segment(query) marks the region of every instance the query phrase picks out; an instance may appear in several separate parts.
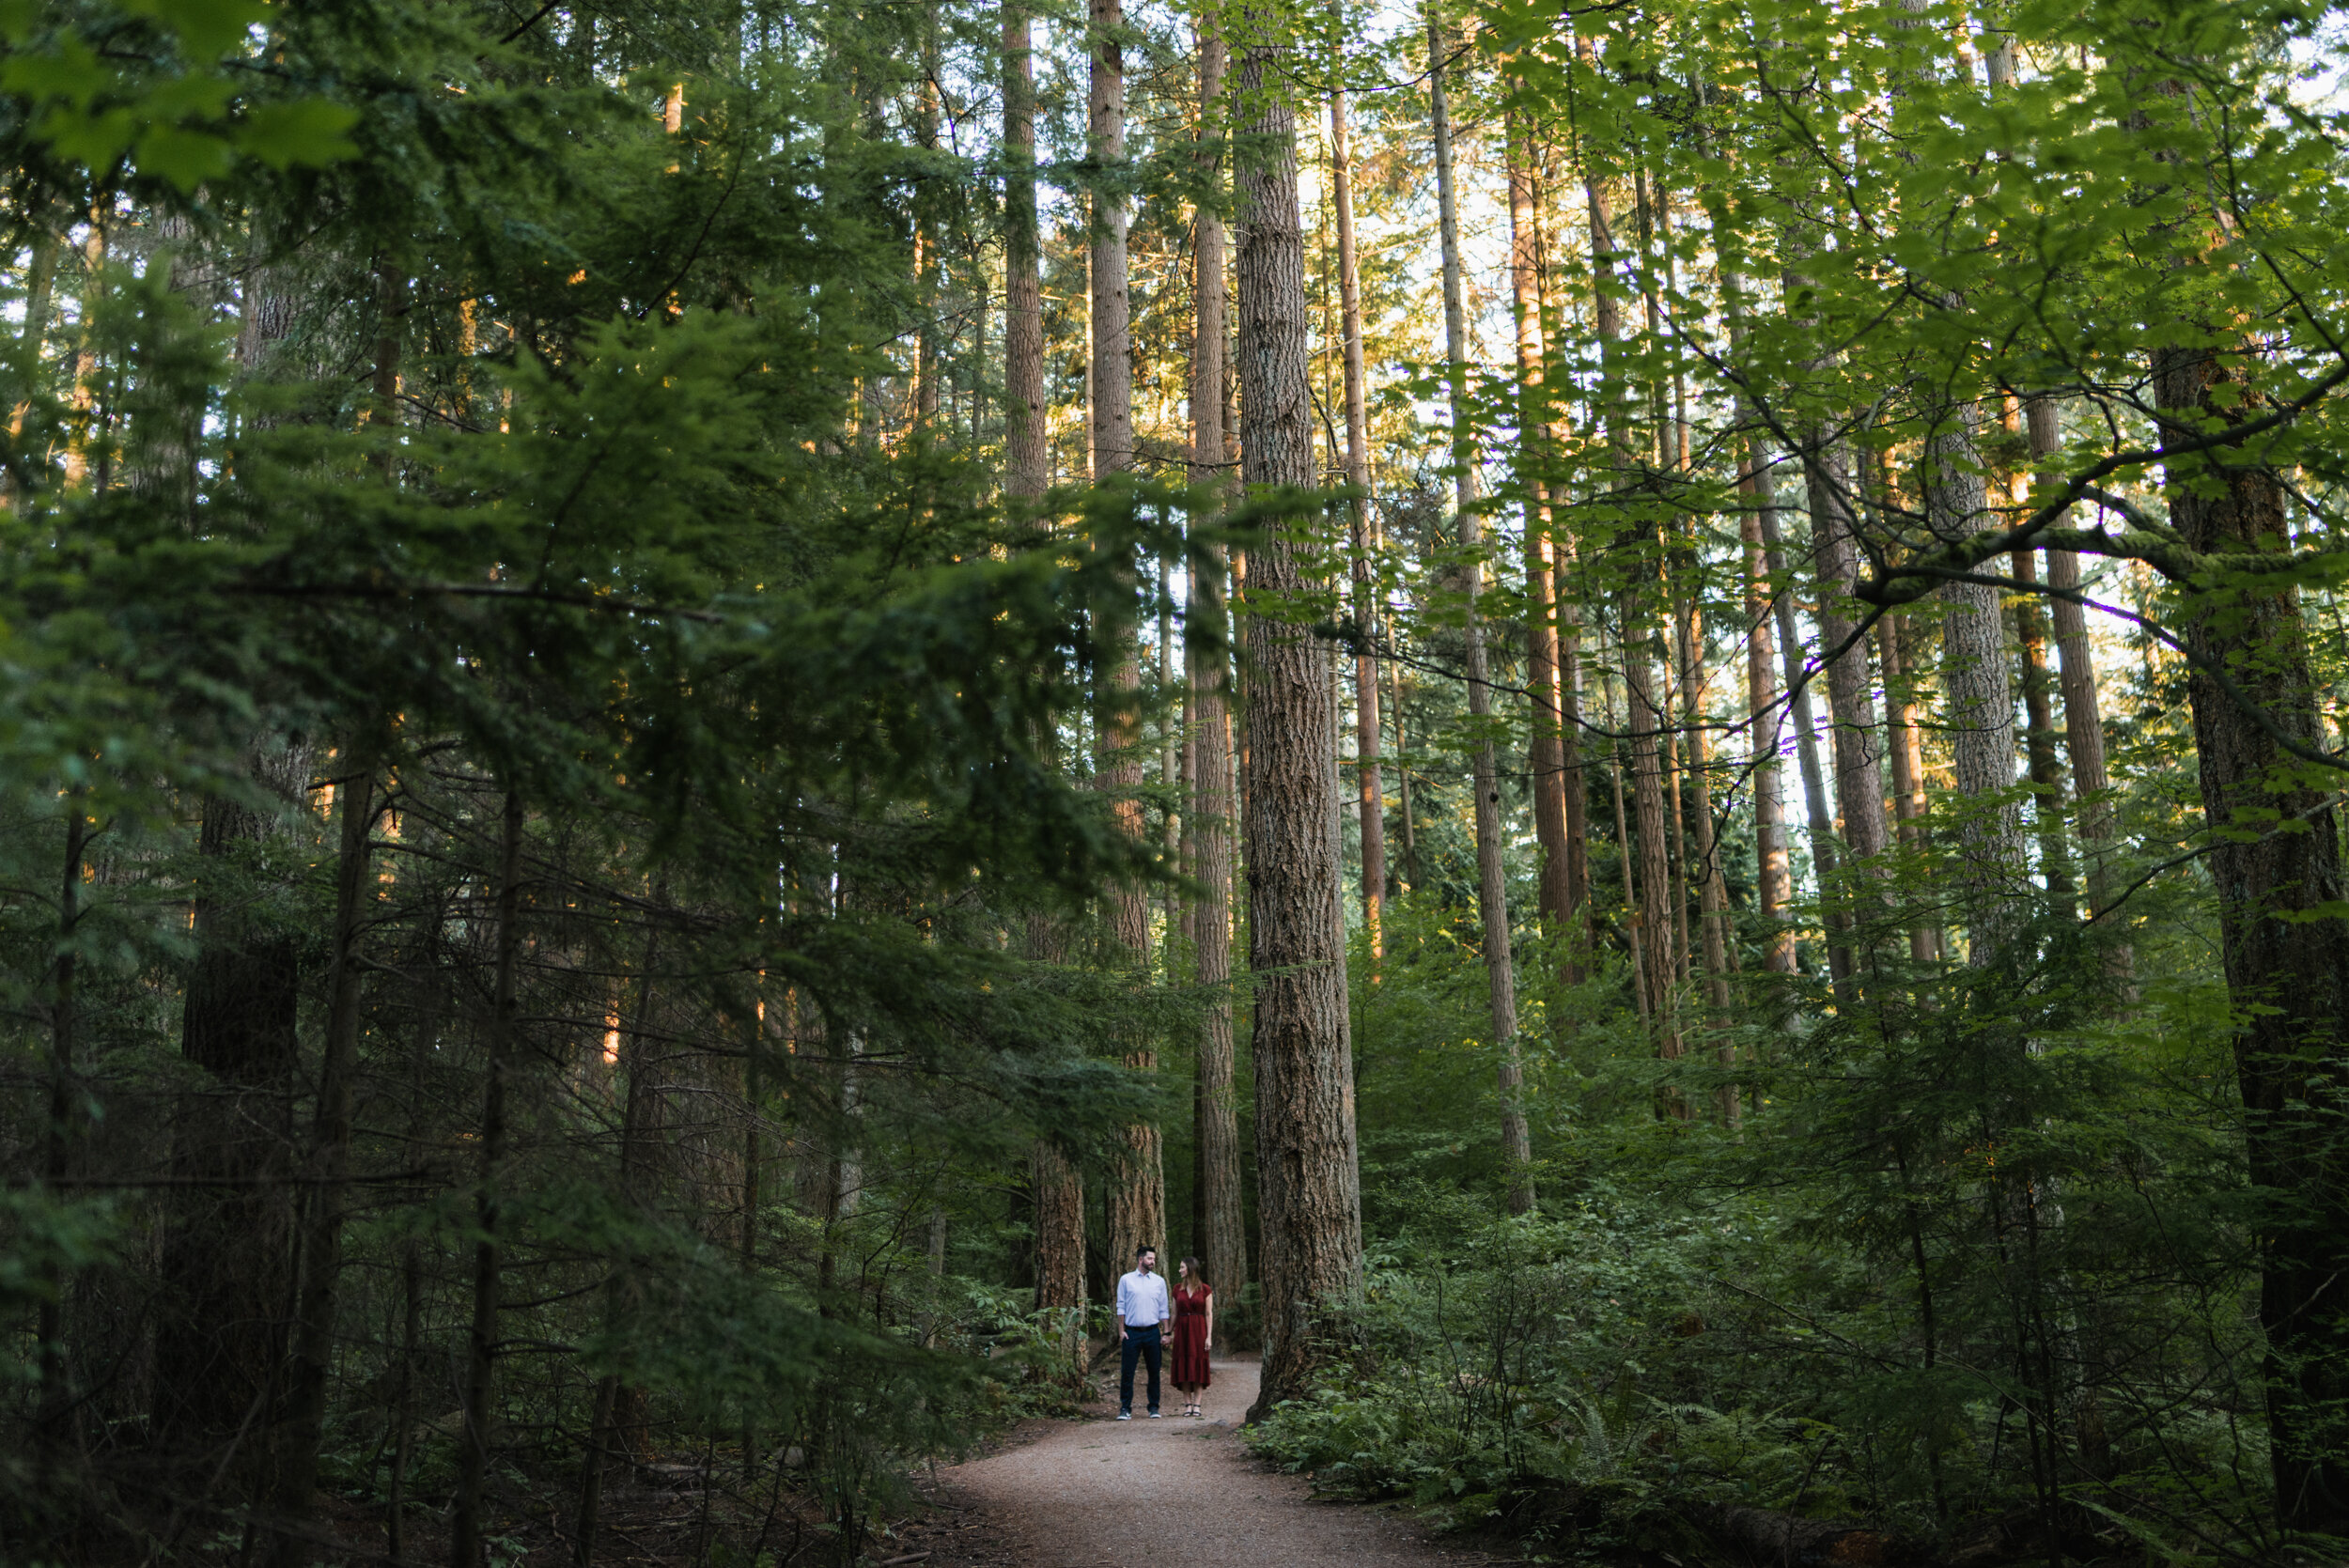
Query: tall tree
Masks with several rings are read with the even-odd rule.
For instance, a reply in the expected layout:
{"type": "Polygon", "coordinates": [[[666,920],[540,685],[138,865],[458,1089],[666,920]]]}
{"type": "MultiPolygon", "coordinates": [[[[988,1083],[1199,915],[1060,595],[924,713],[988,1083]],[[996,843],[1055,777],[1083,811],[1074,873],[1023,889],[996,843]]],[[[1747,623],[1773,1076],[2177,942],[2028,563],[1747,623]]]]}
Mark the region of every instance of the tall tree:
{"type": "MultiPolygon", "coordinates": [[[[1324,567],[1292,519],[1250,551],[1248,573],[1245,832],[1250,892],[1251,971],[1257,977],[1253,1032],[1261,1264],[1266,1339],[1261,1391],[1252,1418],[1303,1393],[1330,1327],[1324,1314],[1359,1290],[1362,1246],[1341,884],[1333,696],[1326,656],[1284,604],[1315,584],[1324,567]]],[[[1250,8],[1237,77],[1236,119],[1252,143],[1236,178],[1240,241],[1237,260],[1242,478],[1252,489],[1306,489],[1315,481],[1313,417],[1291,58],[1283,14],[1250,8]]]]}
{"type": "Polygon", "coordinates": [[[1374,505],[1372,497],[1363,334],[1343,48],[1334,66],[1335,81],[1329,101],[1331,141],[1330,180],[1335,213],[1343,349],[1346,484],[1355,494],[1349,511],[1355,637],[1356,740],[1361,901],[1374,982],[1383,955],[1383,904],[1387,876],[1379,753],[1381,734],[1378,665],[1374,644],[1379,620],[1372,563],[1374,505]]]}
{"type": "Polygon", "coordinates": [[[1488,1016],[1496,1051],[1502,1156],[1510,1175],[1509,1203],[1513,1212],[1529,1212],[1534,1205],[1530,1133],[1522,1102],[1523,1070],[1499,806],[1499,774],[1492,720],[1491,686],[1478,601],[1484,574],[1482,524],[1474,480],[1475,448],[1467,407],[1468,343],[1444,39],[1432,19],[1427,25],[1431,118],[1436,155],[1457,521],[1466,582],[1465,668],[1470,721],[1474,727],[1472,781],[1479,917],[1487,983],[1488,1016]]]}
{"type": "Polygon", "coordinates": [[[1563,723],[1565,702],[1562,664],[1555,547],[1544,458],[1556,435],[1548,388],[1537,175],[1539,154],[1524,114],[1512,110],[1504,124],[1510,217],[1510,264],[1517,371],[1518,482],[1526,496],[1524,524],[1528,601],[1528,660],[1532,700],[1529,760],[1536,835],[1543,851],[1538,903],[1544,920],[1563,925],[1577,899],[1569,864],[1572,855],[1563,723]]]}
{"type": "MultiPolygon", "coordinates": [[[[1206,997],[1195,1055],[1194,1109],[1193,1245],[1226,1307],[1240,1300],[1249,1269],[1242,1201],[1231,978],[1234,791],[1230,737],[1230,669],[1220,640],[1228,631],[1221,547],[1190,567],[1186,640],[1192,794],[1185,817],[1190,875],[1199,892],[1189,909],[1195,982],[1206,997]]],[[[1189,407],[1192,423],[1191,483],[1221,495],[1233,489],[1225,454],[1226,235],[1219,199],[1201,201],[1194,213],[1194,315],[1189,407]]],[[[1204,184],[1220,199],[1227,43],[1215,13],[1203,10],[1196,24],[1199,106],[1197,164],[1204,184]]]]}

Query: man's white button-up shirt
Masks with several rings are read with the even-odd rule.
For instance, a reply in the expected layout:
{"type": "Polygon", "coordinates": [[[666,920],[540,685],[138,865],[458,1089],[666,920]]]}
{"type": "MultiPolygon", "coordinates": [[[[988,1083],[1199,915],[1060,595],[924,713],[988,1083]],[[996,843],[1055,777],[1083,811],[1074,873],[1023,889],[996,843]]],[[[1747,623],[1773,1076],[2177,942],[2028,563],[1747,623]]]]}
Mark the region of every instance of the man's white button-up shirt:
{"type": "Polygon", "coordinates": [[[1163,1276],[1136,1269],[1122,1276],[1116,1289],[1116,1311],[1122,1315],[1127,1328],[1139,1328],[1158,1326],[1171,1317],[1170,1298],[1163,1276]]]}

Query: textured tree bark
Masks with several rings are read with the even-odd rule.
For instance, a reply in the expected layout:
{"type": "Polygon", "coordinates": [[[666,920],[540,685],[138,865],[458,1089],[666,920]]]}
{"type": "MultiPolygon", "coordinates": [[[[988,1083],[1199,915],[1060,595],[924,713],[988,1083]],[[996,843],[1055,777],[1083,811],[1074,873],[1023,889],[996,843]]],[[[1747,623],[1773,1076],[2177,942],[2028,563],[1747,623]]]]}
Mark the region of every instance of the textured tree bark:
{"type": "MultiPolygon", "coordinates": [[[[1326,657],[1303,628],[1269,614],[1248,616],[1248,799],[1245,806],[1252,971],[1256,978],[1253,1041],[1265,1346],[1261,1391],[1251,1419],[1303,1393],[1331,1327],[1328,1311],[1359,1292],[1361,1251],[1359,1172],[1340,888],[1339,791],[1331,742],[1334,706],[1326,657]]],[[[1281,15],[1250,10],[1237,76],[1238,117],[1258,149],[1239,169],[1237,283],[1242,477],[1252,489],[1313,484],[1313,431],[1294,107],[1287,98],[1291,54],[1281,15]]],[[[1294,534],[1299,518],[1250,551],[1247,595],[1273,602],[1308,588],[1324,568],[1294,534]]]]}
{"type": "MultiPolygon", "coordinates": [[[[1675,964],[1670,890],[1672,885],[1661,748],[1667,721],[1661,707],[1652,648],[1653,632],[1641,623],[1643,612],[1635,590],[1626,590],[1623,609],[1626,626],[1621,651],[1628,702],[1627,721],[1631,803],[1637,847],[1639,903],[1632,917],[1641,936],[1649,1011],[1657,1054],[1673,1060],[1685,1053],[1673,992],[1675,964]]],[[[1658,1108],[1685,1115],[1688,1108],[1675,1093],[1661,1097],[1658,1108]]]]}
{"type": "Polygon", "coordinates": [[[1765,968],[1771,972],[1793,974],[1797,969],[1795,933],[1789,920],[1794,889],[1785,825],[1778,682],[1770,625],[1772,599],[1764,561],[1761,511],[1770,504],[1754,457],[1741,459],[1738,487],[1747,505],[1740,521],[1745,561],[1746,675],[1757,861],[1757,906],[1766,924],[1765,968]]]}
{"type": "Polygon", "coordinates": [[[1478,603],[1483,576],[1481,519],[1474,504],[1473,459],[1466,421],[1466,333],[1452,136],[1442,40],[1433,22],[1428,34],[1432,127],[1436,148],[1447,338],[1460,545],[1471,560],[1468,569],[1464,661],[1470,722],[1478,729],[1472,780],[1479,914],[1487,980],[1488,1016],[1498,1057],[1496,1071],[1503,1159],[1512,1176],[1508,1202],[1513,1213],[1530,1212],[1536,1197],[1531,1177],[1530,1134],[1522,1105],[1522,1065],[1499,811],[1497,753],[1490,734],[1491,692],[1478,603]]]}
{"type": "MultiPolygon", "coordinates": [[[[2345,896],[2332,778],[2321,782],[2221,687],[2212,668],[2224,672],[2286,737],[2321,749],[2323,734],[2296,593],[2290,587],[2199,593],[2188,603],[2189,687],[2205,815],[2211,828],[2234,831],[2211,841],[2210,876],[2218,898],[2225,975],[2239,1018],[2235,1058],[2245,1111],[2250,1180],[2277,1202],[2262,1228],[2260,1318],[2266,1336],[2267,1400],[2279,1520],[2289,1529],[2349,1536],[2349,922],[2316,910],[2345,896]]],[[[2271,471],[2242,451],[2224,451],[2169,469],[2170,524],[2199,552],[2287,551],[2293,539],[2283,489],[2271,471]]],[[[2155,386],[2165,444],[2195,437],[2201,426],[2241,417],[2224,391],[2236,375],[2214,350],[2180,347],[2155,354],[2155,386]]]]}
{"type": "Polygon", "coordinates": [[[1361,894],[1374,985],[1383,955],[1383,902],[1387,877],[1379,755],[1380,738],[1378,660],[1369,648],[1379,618],[1371,570],[1372,509],[1363,334],[1355,231],[1346,94],[1342,85],[1330,93],[1331,181],[1336,221],[1344,363],[1347,485],[1357,493],[1351,510],[1353,611],[1359,640],[1355,666],[1358,810],[1361,850],[1361,894]]]}
{"type": "Polygon", "coordinates": [[[520,948],[521,860],[523,815],[519,794],[508,788],[503,806],[494,987],[479,1131],[480,1162],[474,1213],[475,1233],[472,1312],[467,1339],[467,1364],[458,1483],[451,1521],[451,1563],[468,1568],[481,1560],[484,1497],[489,1467],[502,1281],[504,1185],[510,1133],[506,1104],[509,1075],[515,1070],[516,968],[520,948]]]}
{"type": "MultiPolygon", "coordinates": [[[[1201,894],[1191,912],[1190,928],[1197,985],[1208,998],[1195,1055],[1194,1116],[1193,1246],[1224,1302],[1237,1306],[1248,1276],[1237,1097],[1231,958],[1234,822],[1237,816],[1229,717],[1230,664],[1218,641],[1230,632],[1221,560],[1192,567],[1186,639],[1193,797],[1184,820],[1191,844],[1187,859],[1201,894]]],[[[1212,204],[1202,204],[1195,218],[1195,315],[1190,392],[1192,484],[1231,490],[1225,439],[1226,247],[1222,216],[1212,204]]],[[[1202,174],[1212,179],[1220,163],[1227,43],[1210,13],[1198,23],[1202,174]]]]}
{"type": "Polygon", "coordinates": [[[1568,862],[1573,852],[1569,821],[1555,547],[1548,491],[1541,474],[1543,457],[1554,439],[1553,410],[1545,383],[1546,350],[1541,278],[1541,240],[1536,183],[1537,154],[1527,129],[1513,112],[1504,130],[1510,207],[1510,261],[1518,380],[1518,475],[1527,495],[1524,527],[1528,589],[1528,656],[1532,706],[1529,760],[1536,837],[1542,850],[1537,906],[1545,924],[1563,924],[1577,903],[1568,862]]]}
{"type": "MultiPolygon", "coordinates": [[[[1955,785],[1961,811],[1956,842],[1962,879],[1968,895],[1968,962],[1978,966],[1992,960],[2016,924],[2025,859],[2020,811],[2007,794],[2015,781],[2015,741],[2005,620],[1996,587],[1952,582],[1944,587],[1944,678],[1955,785]]],[[[1977,453],[1975,407],[1963,403],[1942,411],[1940,427],[1927,438],[1923,482],[1927,526],[1937,538],[1950,541],[1994,525],[1977,453]]]]}
{"type": "Polygon", "coordinates": [[[1008,0],[1002,12],[1003,137],[1006,164],[1004,241],[1005,299],[1004,376],[1006,414],[1005,489],[1013,498],[1031,499],[1041,496],[1049,486],[1049,421],[1045,403],[1040,246],[1034,177],[1035,111],[1030,14],[1023,0],[1008,0]]]}

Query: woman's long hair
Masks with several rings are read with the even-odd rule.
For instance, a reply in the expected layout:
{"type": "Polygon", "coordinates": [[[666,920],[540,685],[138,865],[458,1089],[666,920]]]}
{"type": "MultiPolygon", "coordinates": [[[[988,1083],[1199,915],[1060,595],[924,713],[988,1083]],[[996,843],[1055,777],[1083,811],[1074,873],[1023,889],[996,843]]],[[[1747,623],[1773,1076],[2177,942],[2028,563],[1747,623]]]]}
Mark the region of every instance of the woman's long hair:
{"type": "Polygon", "coordinates": [[[1181,1263],[1187,1274],[1186,1283],[1192,1288],[1213,1288],[1205,1274],[1202,1261],[1193,1255],[1182,1259],[1181,1263]]]}

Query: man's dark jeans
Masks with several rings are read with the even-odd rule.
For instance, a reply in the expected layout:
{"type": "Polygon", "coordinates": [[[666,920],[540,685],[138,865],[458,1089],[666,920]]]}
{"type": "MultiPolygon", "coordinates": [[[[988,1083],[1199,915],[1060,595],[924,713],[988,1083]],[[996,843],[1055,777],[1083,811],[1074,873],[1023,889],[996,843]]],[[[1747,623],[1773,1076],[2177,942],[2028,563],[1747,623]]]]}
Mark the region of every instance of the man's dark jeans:
{"type": "Polygon", "coordinates": [[[1132,1410],[1136,1363],[1138,1358],[1146,1358],[1148,1372],[1148,1410],[1158,1412],[1160,1401],[1160,1381],[1163,1348],[1160,1326],[1153,1325],[1144,1327],[1128,1327],[1123,1342],[1120,1390],[1122,1411],[1132,1410]]]}

